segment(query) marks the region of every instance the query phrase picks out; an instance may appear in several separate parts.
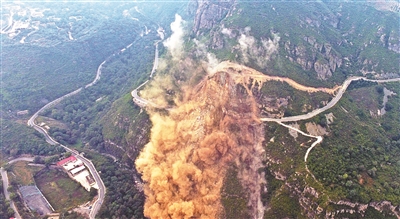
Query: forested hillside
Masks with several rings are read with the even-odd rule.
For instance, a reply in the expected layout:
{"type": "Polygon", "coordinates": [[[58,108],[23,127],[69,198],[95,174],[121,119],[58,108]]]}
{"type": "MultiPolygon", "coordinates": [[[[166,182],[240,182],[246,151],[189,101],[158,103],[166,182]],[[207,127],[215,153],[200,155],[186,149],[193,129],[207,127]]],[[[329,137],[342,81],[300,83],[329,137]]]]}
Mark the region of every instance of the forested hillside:
{"type": "MultiPolygon", "coordinates": [[[[40,113],[36,122],[58,142],[81,152],[94,163],[107,189],[105,200],[96,218],[146,218],[146,192],[159,183],[165,186],[171,180],[185,179],[191,190],[200,186],[195,183],[211,172],[191,173],[184,164],[173,176],[167,177],[161,172],[157,182],[143,181],[135,165],[146,144],[162,144],[184,127],[188,132],[178,139],[185,147],[193,143],[188,138],[204,131],[191,129],[199,123],[211,124],[220,138],[186,149],[211,146],[215,146],[215,160],[205,162],[206,158],[214,159],[211,152],[205,149],[186,157],[186,151],[172,159],[176,168],[178,160],[203,160],[196,168],[202,168],[212,162],[225,161],[224,156],[232,156],[218,170],[219,176],[220,193],[208,199],[220,201],[219,218],[241,218],[253,216],[259,218],[385,218],[400,216],[400,171],[400,87],[398,82],[383,83],[361,80],[352,82],[336,105],[310,119],[283,123],[294,128],[290,129],[277,122],[261,122],[260,118],[282,118],[308,114],[327,105],[334,98],[343,82],[354,76],[377,80],[400,77],[399,2],[341,1],[241,1],[190,0],[186,1],[104,2],[3,2],[1,15],[2,31],[0,115],[1,129],[1,153],[3,162],[22,155],[49,156],[47,164],[57,160],[65,150],[60,146],[48,144],[43,135],[27,125],[28,119],[44,105],[77,89],[83,89],[40,113]],[[139,89],[139,95],[163,106],[139,107],[132,99],[131,92],[148,79],[149,83],[139,89]],[[318,92],[299,90],[299,86],[321,88],[318,92]],[[278,76],[280,80],[264,79],[265,75],[278,76]],[[313,149],[309,149],[318,137],[322,139],[313,149]],[[228,64],[230,60],[234,64],[225,69],[218,64],[228,64]],[[150,77],[154,63],[158,63],[154,76],[150,77]],[[299,84],[294,86],[281,78],[290,79],[299,84]],[[225,134],[230,139],[218,144],[225,134]],[[236,124],[229,122],[237,115],[236,124]],[[322,88],[331,89],[336,91],[326,92],[322,88]],[[220,104],[209,100],[226,101],[220,104]],[[151,131],[155,125],[162,128],[151,131]],[[162,134],[166,129],[172,133],[162,134]],[[160,134],[160,139],[151,139],[160,134]],[[231,146],[225,150],[225,143],[231,146]],[[156,51],[159,58],[155,61],[156,51]]],[[[170,190],[157,197],[161,200],[176,191],[184,190],[174,183],[170,190]]],[[[1,215],[13,215],[7,203],[2,201],[1,215]]],[[[160,158],[176,149],[170,147],[160,158]]]]}

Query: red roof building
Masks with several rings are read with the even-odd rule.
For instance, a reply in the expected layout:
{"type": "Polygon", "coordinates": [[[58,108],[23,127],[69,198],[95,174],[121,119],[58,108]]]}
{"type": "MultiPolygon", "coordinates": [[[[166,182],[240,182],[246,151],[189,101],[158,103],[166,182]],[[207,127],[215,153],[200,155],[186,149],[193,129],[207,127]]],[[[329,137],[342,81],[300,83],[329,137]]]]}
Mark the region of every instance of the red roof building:
{"type": "Polygon", "coordinates": [[[70,156],[70,157],[64,159],[58,162],[57,161],[57,166],[62,166],[70,162],[73,162],[77,160],[74,156],[70,156]]]}

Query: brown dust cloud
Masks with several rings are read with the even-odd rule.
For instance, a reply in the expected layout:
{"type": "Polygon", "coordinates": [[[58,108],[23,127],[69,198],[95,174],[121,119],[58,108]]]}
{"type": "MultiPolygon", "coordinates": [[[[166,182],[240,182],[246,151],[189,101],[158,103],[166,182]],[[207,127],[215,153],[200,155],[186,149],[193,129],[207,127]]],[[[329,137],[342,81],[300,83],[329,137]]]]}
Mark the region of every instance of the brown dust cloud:
{"type": "Polygon", "coordinates": [[[144,190],[146,197],[144,212],[145,216],[151,218],[224,218],[224,209],[221,203],[221,190],[227,169],[235,164],[238,168],[238,178],[246,191],[248,202],[248,210],[253,218],[262,218],[263,208],[260,198],[260,193],[264,177],[256,171],[260,168],[263,152],[262,144],[263,127],[258,118],[259,114],[257,104],[252,94],[250,84],[240,83],[236,80],[242,73],[231,68],[225,70],[221,69],[209,75],[194,87],[185,89],[183,97],[176,104],[174,108],[164,111],[148,109],[153,126],[151,130],[151,140],[144,148],[135,163],[145,183],[144,190]]]}

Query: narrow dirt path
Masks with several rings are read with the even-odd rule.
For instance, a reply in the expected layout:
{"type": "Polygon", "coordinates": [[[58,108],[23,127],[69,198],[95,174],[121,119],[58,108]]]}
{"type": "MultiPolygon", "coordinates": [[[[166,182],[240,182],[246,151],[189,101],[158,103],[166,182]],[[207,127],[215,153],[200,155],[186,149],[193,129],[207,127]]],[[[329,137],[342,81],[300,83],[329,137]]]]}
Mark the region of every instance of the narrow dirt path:
{"type": "Polygon", "coordinates": [[[248,67],[228,61],[224,61],[219,64],[214,68],[214,72],[225,71],[230,72],[230,69],[234,69],[242,74],[235,76],[239,80],[247,80],[252,79],[258,81],[262,83],[268,81],[276,81],[285,82],[296,89],[299,90],[311,93],[316,92],[323,92],[333,94],[342,86],[336,86],[333,88],[328,88],[318,87],[320,88],[306,86],[298,83],[290,78],[277,76],[272,76],[264,74],[258,71],[248,67]]]}
{"type": "Polygon", "coordinates": [[[322,136],[316,136],[308,134],[304,132],[299,129],[289,125],[285,124],[281,122],[276,122],[279,124],[283,126],[293,130],[305,136],[313,138],[314,138],[318,139],[308,148],[304,157],[304,162],[307,163],[307,159],[310,152],[316,145],[322,142],[323,138],[322,136]]]}

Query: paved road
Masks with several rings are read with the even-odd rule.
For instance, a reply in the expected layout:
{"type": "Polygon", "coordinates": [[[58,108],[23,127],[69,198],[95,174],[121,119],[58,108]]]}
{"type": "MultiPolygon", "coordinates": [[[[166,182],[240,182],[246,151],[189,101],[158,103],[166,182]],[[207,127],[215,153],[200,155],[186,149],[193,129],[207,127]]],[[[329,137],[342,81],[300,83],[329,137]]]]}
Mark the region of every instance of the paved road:
{"type": "MultiPolygon", "coordinates": [[[[0,171],[3,183],[3,190],[6,200],[9,200],[11,208],[14,210],[15,214],[14,216],[19,219],[21,219],[21,217],[16,207],[14,202],[10,199],[10,195],[8,191],[9,183],[7,172],[2,166],[0,170],[0,171]]],[[[20,161],[26,161],[31,162],[35,159],[34,158],[28,157],[22,157],[11,160],[7,163],[10,164],[20,161]]]]}
{"type": "Polygon", "coordinates": [[[10,198],[9,191],[8,193],[7,189],[9,185],[9,181],[8,178],[7,171],[5,171],[3,167],[1,167],[0,172],[2,177],[3,185],[3,190],[6,200],[8,200],[10,201],[10,205],[12,209],[13,209],[15,213],[14,215],[17,219],[21,219],[21,217],[15,205],[15,204],[10,198]]]}
{"type": "Polygon", "coordinates": [[[264,121],[273,121],[283,126],[296,131],[302,134],[303,135],[317,139],[308,149],[305,155],[304,159],[305,163],[307,163],[307,159],[310,152],[313,148],[323,140],[322,136],[314,136],[303,132],[303,131],[288,125],[282,123],[285,122],[295,122],[297,121],[309,119],[333,107],[340,100],[344,93],[345,92],[352,81],[360,80],[364,80],[373,82],[382,83],[392,82],[396,82],[400,81],[400,78],[380,80],[377,80],[367,79],[363,77],[349,77],[343,84],[340,88],[336,96],[325,106],[321,108],[315,110],[309,113],[302,115],[294,116],[279,118],[280,119],[272,118],[262,118],[259,120],[264,121]]]}
{"type": "MultiPolygon", "coordinates": [[[[362,79],[368,81],[380,83],[396,82],[400,82],[400,78],[390,79],[378,80],[368,79],[361,77],[354,77],[346,80],[340,89],[338,94],[334,97],[335,101],[332,100],[326,107],[327,107],[328,108],[324,109],[325,107],[312,111],[318,113],[314,115],[314,116],[330,108],[335,105],[342,96],[351,82],[355,80],[359,80],[362,79]]],[[[323,138],[322,136],[314,136],[306,133],[294,127],[282,123],[282,121],[286,121],[287,123],[288,118],[293,118],[295,119],[291,121],[299,121],[298,118],[300,117],[286,117],[279,119],[277,119],[274,121],[283,126],[296,131],[306,136],[316,138],[317,140],[308,148],[306,153],[304,157],[305,166],[307,171],[309,172],[316,182],[318,182],[314,175],[309,170],[307,164],[307,159],[312,149],[318,144],[322,142],[323,138]]],[[[395,210],[396,206],[393,206],[390,202],[386,202],[390,204],[390,210],[398,217],[396,218],[400,218],[400,217],[397,211],[395,210]]],[[[352,206],[356,204],[346,201],[340,201],[336,203],[336,204],[352,206]]],[[[307,113],[304,118],[311,118],[307,113]]],[[[263,121],[267,120],[264,117],[263,121]]],[[[372,207],[376,208],[377,210],[379,209],[374,206],[372,207]]],[[[335,203],[331,201],[330,199],[330,202],[335,203]]]]}
{"type": "Polygon", "coordinates": [[[34,158],[32,157],[21,157],[14,159],[8,162],[8,164],[10,164],[20,161],[33,162],[34,160],[34,158]]]}
{"type": "MultiPolygon", "coordinates": [[[[106,189],[102,180],[99,174],[90,160],[86,158],[81,155],[76,151],[71,149],[66,146],[59,143],[50,136],[47,131],[42,127],[36,124],[35,121],[39,114],[45,110],[50,108],[57,104],[63,100],[76,94],[80,92],[83,88],[80,88],[67,94],[52,101],[44,106],[39,110],[28,120],[27,124],[45,136],[47,142],[52,145],[59,145],[63,147],[67,151],[71,152],[73,155],[82,160],[82,161],[89,170],[98,186],[99,187],[98,192],[98,199],[94,203],[90,212],[89,217],[91,218],[95,218],[95,216],[98,212],[104,200],[106,192],[106,189]]],[[[112,57],[123,52],[133,44],[129,44],[128,46],[118,52],[113,54],[100,64],[97,70],[95,78],[92,82],[86,85],[85,88],[91,87],[97,83],[100,79],[102,69],[107,60],[112,57]]]]}
{"type": "MultiPolygon", "coordinates": [[[[44,128],[35,124],[34,119],[31,118],[28,122],[28,125],[31,126],[45,136],[47,142],[52,145],[58,145],[62,146],[65,150],[70,152],[76,157],[82,161],[89,170],[89,171],[94,178],[99,188],[98,193],[98,198],[93,205],[89,215],[90,218],[95,218],[95,216],[99,210],[104,200],[106,189],[102,180],[101,179],[99,174],[95,168],[92,162],[78,153],[76,150],[71,149],[66,146],[59,143],[50,136],[44,128]]],[[[36,117],[37,115],[39,113],[36,113],[36,117]]]]}
{"type": "Polygon", "coordinates": [[[76,151],[67,147],[67,146],[61,144],[54,140],[43,127],[39,126],[34,122],[34,118],[36,118],[39,113],[35,113],[35,115],[28,121],[28,125],[31,126],[45,136],[47,142],[52,145],[58,145],[62,146],[65,150],[70,152],[76,157],[82,161],[89,170],[90,174],[91,173],[95,180],[99,188],[98,193],[98,198],[93,205],[93,206],[90,212],[89,217],[94,219],[101,206],[101,205],[104,201],[105,193],[106,193],[106,189],[102,180],[101,179],[99,174],[91,161],[81,155],[76,151]]]}
{"type": "Polygon", "coordinates": [[[158,45],[159,41],[155,43],[155,57],[153,66],[150,76],[150,78],[152,78],[154,73],[156,72],[158,65],[158,45]]]}
{"type": "Polygon", "coordinates": [[[377,79],[365,79],[364,77],[364,80],[373,82],[382,83],[395,82],[399,82],[400,80],[400,78],[386,79],[379,79],[381,80],[377,79]]]}
{"type": "Polygon", "coordinates": [[[148,106],[146,105],[150,104],[150,102],[144,99],[139,96],[138,95],[138,89],[139,89],[143,86],[149,82],[149,80],[147,80],[131,92],[131,96],[133,97],[133,101],[138,105],[141,107],[143,107],[148,106]]]}
{"type": "Polygon", "coordinates": [[[380,83],[395,82],[396,82],[400,81],[400,78],[390,79],[381,80],[377,80],[367,79],[363,77],[349,77],[343,84],[334,98],[325,106],[321,108],[314,110],[313,111],[306,114],[294,116],[279,118],[262,118],[259,120],[267,122],[269,121],[278,122],[291,122],[295,121],[306,120],[311,118],[331,108],[336,105],[336,103],[340,100],[344,93],[345,92],[352,81],[363,80],[380,83]]]}
{"type": "MultiPolygon", "coordinates": [[[[304,160],[306,163],[309,154],[312,149],[323,140],[322,136],[315,136],[305,133],[300,130],[282,123],[285,122],[294,122],[309,119],[335,106],[337,102],[341,99],[344,93],[348,87],[353,81],[362,80],[380,83],[395,82],[400,81],[400,78],[378,80],[372,79],[368,79],[364,77],[357,76],[348,78],[344,82],[340,87],[336,87],[331,89],[327,88],[319,88],[307,87],[298,83],[291,79],[282,77],[265,75],[247,67],[230,62],[223,62],[214,69],[215,72],[222,71],[227,71],[229,72],[231,68],[240,69],[240,72],[247,71],[253,73],[246,76],[258,78],[265,77],[269,80],[282,81],[286,82],[297,89],[305,91],[314,92],[320,91],[324,92],[331,93],[337,92],[333,99],[325,106],[303,115],[294,116],[279,118],[260,118],[260,121],[267,122],[276,122],[283,126],[294,130],[306,136],[318,139],[308,148],[308,149],[305,155],[304,160]]],[[[131,92],[131,94],[135,103],[142,107],[146,106],[150,104],[150,102],[138,96],[137,91],[148,82],[148,80],[131,92]]],[[[152,72],[150,77],[152,77],[153,73],[157,67],[156,66],[158,63],[158,58],[157,43],[156,45],[156,52],[154,64],[152,72]]]]}
{"type": "Polygon", "coordinates": [[[336,96],[325,106],[319,109],[317,109],[309,113],[302,115],[297,116],[285,117],[279,119],[271,118],[261,118],[260,121],[273,121],[283,126],[296,131],[303,135],[318,139],[308,148],[304,157],[304,161],[306,164],[306,168],[309,173],[307,165],[307,159],[311,150],[318,144],[322,142],[323,138],[322,136],[314,136],[306,133],[298,129],[288,125],[287,125],[282,122],[294,122],[309,119],[333,107],[341,98],[348,87],[352,81],[363,80],[375,82],[379,83],[396,82],[400,81],[400,78],[380,80],[367,79],[363,77],[349,77],[343,84],[340,88],[336,96]]]}
{"type": "MultiPolygon", "coordinates": [[[[146,107],[147,105],[156,106],[155,104],[145,99],[141,98],[138,94],[138,89],[139,89],[149,82],[149,80],[146,80],[145,82],[140,85],[130,93],[133,98],[134,103],[141,107],[146,107]]],[[[152,78],[154,73],[156,72],[158,65],[158,43],[161,41],[157,41],[155,44],[155,56],[152,70],[150,74],[150,79],[152,78]]]]}
{"type": "MultiPolygon", "coordinates": [[[[250,77],[261,78],[265,78],[268,80],[282,81],[286,82],[290,85],[297,89],[305,91],[314,92],[320,91],[323,92],[332,93],[337,92],[333,99],[325,106],[303,115],[292,116],[280,118],[260,118],[260,121],[267,122],[290,122],[310,119],[311,118],[333,107],[341,98],[348,87],[353,81],[362,80],[380,83],[395,82],[400,81],[400,78],[388,79],[377,80],[373,79],[368,79],[364,77],[357,76],[348,78],[344,82],[340,87],[331,88],[319,88],[307,87],[303,85],[299,84],[293,80],[289,78],[274,76],[263,75],[263,74],[256,71],[245,66],[240,65],[227,61],[219,64],[214,70],[214,72],[223,71],[227,71],[229,72],[231,68],[240,69],[240,72],[245,71],[254,72],[246,75],[250,77]]],[[[137,90],[146,84],[150,80],[147,80],[142,84],[134,90],[131,93],[134,102],[141,107],[144,107],[148,105],[156,106],[147,100],[140,97],[137,90]]],[[[151,71],[150,78],[153,74],[157,68],[158,62],[158,48],[156,43],[156,53],[152,73],[151,71]]]]}

